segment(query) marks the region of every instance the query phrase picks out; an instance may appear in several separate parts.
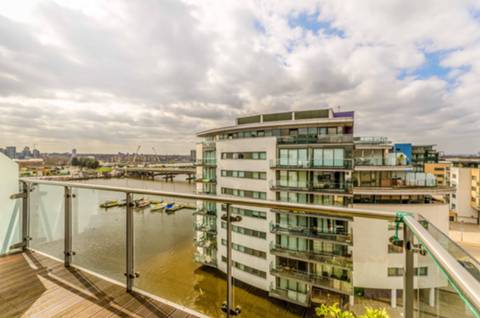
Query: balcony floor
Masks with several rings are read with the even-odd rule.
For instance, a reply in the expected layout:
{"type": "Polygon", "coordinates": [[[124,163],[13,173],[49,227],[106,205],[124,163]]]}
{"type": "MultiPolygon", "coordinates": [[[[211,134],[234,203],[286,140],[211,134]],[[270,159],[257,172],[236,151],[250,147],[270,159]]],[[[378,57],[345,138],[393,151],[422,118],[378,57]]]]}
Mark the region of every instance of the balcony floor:
{"type": "Polygon", "coordinates": [[[34,252],[26,252],[0,257],[0,317],[173,317],[196,317],[191,315],[164,303],[136,293],[127,293],[125,288],[74,268],[65,268],[62,263],[34,252]]]}

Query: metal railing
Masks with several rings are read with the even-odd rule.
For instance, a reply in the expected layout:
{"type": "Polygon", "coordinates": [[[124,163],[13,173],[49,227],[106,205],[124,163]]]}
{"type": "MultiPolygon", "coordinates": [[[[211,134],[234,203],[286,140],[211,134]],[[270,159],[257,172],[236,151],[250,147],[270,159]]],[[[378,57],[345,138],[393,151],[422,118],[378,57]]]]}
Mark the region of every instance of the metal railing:
{"type": "MultiPolygon", "coordinates": [[[[65,194],[64,200],[65,226],[64,244],[65,266],[70,266],[74,257],[72,249],[72,205],[72,189],[90,189],[117,192],[125,194],[126,206],[125,221],[126,255],[125,259],[126,279],[125,284],[127,291],[132,291],[134,280],[139,276],[135,271],[134,216],[134,207],[133,194],[160,196],[182,199],[200,200],[231,205],[251,206],[311,213],[339,217],[357,217],[403,222],[403,239],[402,243],[405,251],[404,265],[403,304],[404,317],[413,317],[415,292],[414,291],[414,266],[413,257],[418,245],[414,243],[414,237],[418,240],[433,259],[465,304],[476,317],[480,317],[480,284],[465,267],[438,242],[412,215],[405,215],[399,220],[395,212],[328,206],[319,206],[272,201],[210,195],[204,195],[110,186],[71,182],[67,182],[21,178],[22,192],[13,197],[23,199],[22,214],[22,242],[21,247],[25,250],[30,248],[30,193],[35,185],[47,185],[63,187],[65,194]]],[[[235,311],[231,306],[232,302],[232,290],[231,271],[232,267],[231,254],[231,238],[227,245],[227,270],[228,274],[227,303],[227,318],[235,311]]],[[[227,215],[221,218],[228,221],[228,225],[235,221],[230,215],[228,207],[227,215]]],[[[231,237],[232,226],[227,226],[227,238],[231,237]]]]}
{"type": "Polygon", "coordinates": [[[282,136],[277,138],[278,144],[304,144],[327,143],[353,143],[353,135],[349,134],[333,134],[331,135],[308,135],[286,136],[282,136]]]}
{"type": "Polygon", "coordinates": [[[270,160],[270,168],[283,169],[287,170],[290,169],[300,169],[323,170],[348,169],[352,169],[352,164],[353,160],[351,159],[322,160],[318,159],[311,159],[291,161],[287,159],[278,159],[274,160],[270,160]]]}

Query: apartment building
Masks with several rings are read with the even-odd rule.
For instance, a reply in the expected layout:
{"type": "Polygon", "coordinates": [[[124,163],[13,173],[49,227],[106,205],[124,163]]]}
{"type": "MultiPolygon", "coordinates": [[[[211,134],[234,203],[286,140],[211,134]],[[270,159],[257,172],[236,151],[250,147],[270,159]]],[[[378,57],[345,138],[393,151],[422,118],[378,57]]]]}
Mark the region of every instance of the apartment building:
{"type": "Polygon", "coordinates": [[[445,161],[441,161],[443,162],[433,163],[425,163],[424,166],[424,172],[435,176],[437,184],[439,185],[446,186],[450,185],[450,169],[453,163],[445,161]]]}
{"type": "MultiPolygon", "coordinates": [[[[387,138],[354,138],[354,112],[335,112],[331,109],[265,114],[238,118],[235,125],[201,132],[197,135],[204,140],[197,145],[197,192],[202,193],[216,193],[220,195],[330,206],[366,207],[371,209],[403,211],[423,214],[436,226],[445,232],[448,228],[448,205],[443,198],[451,192],[450,187],[437,185],[435,175],[415,171],[411,159],[404,153],[398,152],[387,138]]],[[[268,292],[270,296],[304,306],[334,298],[341,302],[354,303],[354,295],[384,294],[391,299],[392,306],[396,307],[397,291],[402,288],[403,263],[402,249],[388,243],[393,233],[393,225],[385,221],[360,218],[335,217],[307,212],[299,213],[285,210],[232,206],[232,213],[242,216],[242,221],[233,224],[233,274],[236,279],[268,292]]],[[[198,201],[195,221],[196,261],[226,272],[225,225],[221,218],[225,206],[198,201]]],[[[422,256],[417,257],[418,288],[426,289],[432,295],[435,288],[446,284],[428,272],[432,265],[422,256]]]]}
{"type": "Polygon", "coordinates": [[[454,215],[455,221],[462,222],[475,223],[480,224],[480,158],[476,157],[457,157],[447,159],[452,165],[450,172],[450,181],[455,190],[451,195],[450,202],[450,208],[454,215]]]}

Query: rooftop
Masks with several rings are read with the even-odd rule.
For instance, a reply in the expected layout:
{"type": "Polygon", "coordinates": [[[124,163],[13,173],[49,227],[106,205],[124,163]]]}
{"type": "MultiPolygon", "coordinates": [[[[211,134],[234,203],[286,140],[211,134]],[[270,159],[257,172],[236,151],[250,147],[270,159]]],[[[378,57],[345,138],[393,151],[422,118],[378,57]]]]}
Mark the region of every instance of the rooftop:
{"type": "Polygon", "coordinates": [[[353,123],[354,113],[353,111],[343,112],[335,112],[331,109],[327,109],[323,109],[300,111],[295,111],[278,113],[260,114],[236,118],[236,125],[212,129],[197,133],[197,137],[205,137],[216,134],[226,132],[231,132],[254,128],[255,127],[268,128],[276,128],[294,125],[305,125],[306,127],[312,124],[319,123],[353,123]]]}

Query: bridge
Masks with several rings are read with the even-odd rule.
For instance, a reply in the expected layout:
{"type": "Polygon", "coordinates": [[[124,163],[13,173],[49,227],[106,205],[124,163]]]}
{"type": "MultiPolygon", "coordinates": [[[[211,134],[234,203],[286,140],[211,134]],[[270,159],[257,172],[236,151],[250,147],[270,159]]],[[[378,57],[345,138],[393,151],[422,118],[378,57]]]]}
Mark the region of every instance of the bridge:
{"type": "Polygon", "coordinates": [[[130,167],[124,168],[124,175],[128,177],[134,177],[154,179],[156,176],[160,176],[167,181],[173,181],[174,178],[179,175],[185,175],[187,176],[186,180],[190,182],[195,179],[196,170],[195,166],[179,166],[175,167],[172,166],[168,167],[130,167]]]}

